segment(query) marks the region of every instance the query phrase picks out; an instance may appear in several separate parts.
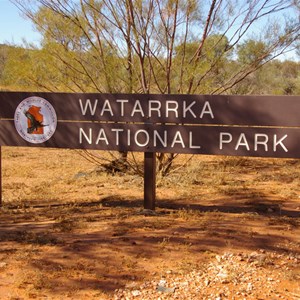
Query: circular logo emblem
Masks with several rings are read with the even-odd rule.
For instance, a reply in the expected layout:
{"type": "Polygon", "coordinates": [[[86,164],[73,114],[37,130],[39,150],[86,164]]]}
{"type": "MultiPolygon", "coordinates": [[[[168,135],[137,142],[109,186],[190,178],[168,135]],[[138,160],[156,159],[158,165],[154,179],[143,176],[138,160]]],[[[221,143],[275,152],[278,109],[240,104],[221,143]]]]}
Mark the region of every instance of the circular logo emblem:
{"type": "Polygon", "coordinates": [[[57,117],[54,109],[52,105],[46,100],[40,97],[34,96],[25,99],[20,103],[16,109],[14,117],[14,121],[16,129],[20,136],[25,140],[31,143],[36,144],[42,143],[50,139],[54,133],[56,129],[57,123],[57,117]]]}

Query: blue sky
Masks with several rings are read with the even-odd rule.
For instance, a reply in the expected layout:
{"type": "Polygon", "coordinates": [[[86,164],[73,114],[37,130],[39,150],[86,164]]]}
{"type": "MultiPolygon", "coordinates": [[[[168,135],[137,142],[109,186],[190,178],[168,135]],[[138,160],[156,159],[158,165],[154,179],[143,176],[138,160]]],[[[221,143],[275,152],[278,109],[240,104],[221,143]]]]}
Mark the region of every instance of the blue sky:
{"type": "MultiPolygon", "coordinates": [[[[41,38],[40,34],[34,30],[34,27],[29,19],[26,19],[15,5],[8,0],[0,0],[0,44],[6,44],[23,45],[23,40],[26,40],[26,42],[33,43],[38,45],[41,38]]],[[[287,54],[280,58],[285,59],[297,59],[294,52],[287,54]]]]}
{"type": "Polygon", "coordinates": [[[21,45],[24,38],[26,41],[31,42],[38,44],[40,37],[38,33],[34,31],[33,25],[31,23],[28,19],[24,18],[16,6],[8,0],[0,0],[0,45],[5,43],[21,45]]]}

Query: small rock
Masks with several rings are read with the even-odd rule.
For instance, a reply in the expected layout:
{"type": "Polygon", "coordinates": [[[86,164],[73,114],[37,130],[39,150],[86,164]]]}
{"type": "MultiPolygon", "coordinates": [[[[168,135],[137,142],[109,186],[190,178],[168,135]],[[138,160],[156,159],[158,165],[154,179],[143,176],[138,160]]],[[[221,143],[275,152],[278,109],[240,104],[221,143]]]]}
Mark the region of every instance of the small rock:
{"type": "Polygon", "coordinates": [[[263,254],[261,254],[257,256],[257,261],[260,263],[262,263],[266,261],[267,257],[267,255],[263,254]]]}
{"type": "Polygon", "coordinates": [[[3,262],[0,262],[0,268],[3,268],[7,266],[7,263],[3,262]]]}
{"type": "Polygon", "coordinates": [[[138,285],[138,283],[134,282],[132,282],[125,285],[126,290],[127,289],[136,289],[138,285]]]}
{"type": "Polygon", "coordinates": [[[224,279],[228,278],[228,274],[226,270],[220,270],[220,272],[216,275],[222,279],[224,279]]]}
{"type": "Polygon", "coordinates": [[[158,285],[161,286],[165,287],[164,286],[166,285],[167,281],[163,279],[161,280],[160,280],[158,285]]]}
{"type": "Polygon", "coordinates": [[[139,290],[135,290],[131,292],[132,296],[136,297],[141,295],[141,292],[139,290]]]}
{"type": "Polygon", "coordinates": [[[157,287],[157,291],[159,292],[166,293],[173,293],[175,292],[175,288],[169,288],[162,286],[158,285],[157,287]]]}
{"type": "Polygon", "coordinates": [[[151,216],[156,216],[159,214],[153,210],[149,209],[144,209],[137,213],[138,215],[151,216]]]}
{"type": "Polygon", "coordinates": [[[84,172],[78,172],[74,177],[74,179],[78,179],[81,178],[89,176],[88,175],[88,173],[84,172]]]}
{"type": "Polygon", "coordinates": [[[222,258],[221,256],[217,255],[216,256],[216,260],[219,262],[221,262],[222,258]]]}
{"type": "Polygon", "coordinates": [[[244,257],[243,256],[239,254],[237,257],[237,260],[241,262],[242,261],[244,261],[244,257]]]}

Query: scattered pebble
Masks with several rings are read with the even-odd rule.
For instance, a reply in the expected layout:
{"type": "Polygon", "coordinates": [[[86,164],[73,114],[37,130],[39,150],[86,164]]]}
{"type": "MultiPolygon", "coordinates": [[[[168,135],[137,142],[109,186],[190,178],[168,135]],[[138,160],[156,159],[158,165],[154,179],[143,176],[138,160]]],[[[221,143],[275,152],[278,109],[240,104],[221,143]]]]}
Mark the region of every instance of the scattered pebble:
{"type": "Polygon", "coordinates": [[[141,292],[139,290],[135,290],[131,292],[132,296],[136,297],[141,295],[141,292]]]}
{"type": "Polygon", "coordinates": [[[195,299],[211,300],[240,299],[270,299],[269,295],[275,296],[279,299],[290,299],[283,296],[284,294],[280,285],[282,279],[280,274],[276,268],[276,264],[280,265],[282,259],[289,261],[287,257],[291,257],[290,264],[300,264],[300,260],[298,255],[292,257],[287,255],[284,258],[282,254],[272,253],[267,253],[263,250],[248,254],[240,253],[236,254],[232,253],[225,253],[222,255],[216,255],[215,259],[201,267],[201,271],[196,269],[182,274],[175,271],[168,270],[159,276],[159,272],[155,272],[152,281],[143,283],[137,288],[136,284],[133,291],[131,286],[126,286],[125,289],[115,291],[114,300],[135,299],[143,300],[154,299],[160,300],[169,299],[186,299],[190,300],[195,299]],[[272,268],[267,268],[264,262],[268,262],[272,268]],[[263,290],[266,295],[261,295],[263,290]]]}

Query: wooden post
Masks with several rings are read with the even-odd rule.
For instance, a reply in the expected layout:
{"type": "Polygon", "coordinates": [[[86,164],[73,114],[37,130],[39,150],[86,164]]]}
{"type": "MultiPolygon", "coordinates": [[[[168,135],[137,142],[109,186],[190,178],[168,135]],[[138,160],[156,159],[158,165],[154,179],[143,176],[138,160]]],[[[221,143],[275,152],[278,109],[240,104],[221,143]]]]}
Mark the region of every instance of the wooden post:
{"type": "Polygon", "coordinates": [[[2,148],[0,145],[0,207],[2,207],[2,148]]]}
{"type": "Polygon", "coordinates": [[[145,152],[144,157],[144,209],[156,210],[155,209],[156,187],[156,154],[153,152],[145,152]]]}

